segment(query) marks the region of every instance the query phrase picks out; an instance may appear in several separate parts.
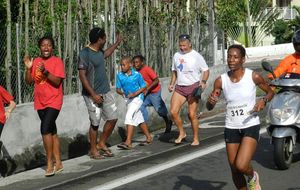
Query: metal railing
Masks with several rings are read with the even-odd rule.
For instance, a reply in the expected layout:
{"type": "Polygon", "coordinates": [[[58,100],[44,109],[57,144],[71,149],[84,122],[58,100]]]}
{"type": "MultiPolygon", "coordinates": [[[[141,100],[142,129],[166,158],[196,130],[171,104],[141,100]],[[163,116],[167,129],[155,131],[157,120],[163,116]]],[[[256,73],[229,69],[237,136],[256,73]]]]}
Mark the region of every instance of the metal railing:
{"type": "MultiPolygon", "coordinates": [[[[296,16],[298,16],[298,12],[295,9],[287,7],[279,7],[277,8],[280,13],[279,17],[277,18],[279,19],[290,20],[295,19],[296,16]]],[[[266,13],[274,10],[272,9],[274,8],[269,8],[265,9],[265,11],[266,13]]]]}

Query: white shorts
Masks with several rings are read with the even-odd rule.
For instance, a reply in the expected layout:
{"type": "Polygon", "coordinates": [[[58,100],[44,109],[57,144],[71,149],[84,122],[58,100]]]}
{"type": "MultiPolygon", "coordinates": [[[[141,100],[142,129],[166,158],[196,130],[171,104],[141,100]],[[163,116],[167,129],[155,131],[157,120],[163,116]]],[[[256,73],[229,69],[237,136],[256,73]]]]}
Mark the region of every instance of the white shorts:
{"type": "Polygon", "coordinates": [[[125,124],[128,125],[137,126],[145,121],[144,120],[141,110],[140,109],[140,108],[143,102],[139,97],[135,97],[135,98],[127,100],[126,104],[127,108],[127,110],[125,118],[125,124]]]}

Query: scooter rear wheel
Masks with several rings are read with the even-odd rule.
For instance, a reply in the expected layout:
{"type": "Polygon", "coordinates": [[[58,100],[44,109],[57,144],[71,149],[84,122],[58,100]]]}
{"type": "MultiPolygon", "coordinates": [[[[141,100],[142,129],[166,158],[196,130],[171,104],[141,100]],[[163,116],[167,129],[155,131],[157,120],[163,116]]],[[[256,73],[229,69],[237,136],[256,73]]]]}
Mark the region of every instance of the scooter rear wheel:
{"type": "Polygon", "coordinates": [[[293,158],[293,150],[292,148],[290,152],[290,146],[293,146],[291,138],[275,138],[273,139],[274,145],[274,160],[276,165],[280,170],[284,170],[289,168],[293,158]]]}

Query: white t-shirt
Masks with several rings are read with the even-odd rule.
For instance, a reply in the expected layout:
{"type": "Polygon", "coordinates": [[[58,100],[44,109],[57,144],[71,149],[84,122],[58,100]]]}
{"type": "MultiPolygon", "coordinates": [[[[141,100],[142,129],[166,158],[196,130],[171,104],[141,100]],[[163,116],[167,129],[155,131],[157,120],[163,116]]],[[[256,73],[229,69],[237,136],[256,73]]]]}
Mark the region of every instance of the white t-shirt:
{"type": "Polygon", "coordinates": [[[246,68],[244,75],[239,82],[233,83],[230,79],[227,73],[221,74],[222,86],[222,90],[223,90],[226,102],[226,112],[225,127],[233,129],[241,129],[253,126],[260,124],[259,118],[257,115],[249,114],[249,113],[254,107],[256,103],[256,86],[253,80],[252,75],[253,71],[246,68]]]}
{"type": "Polygon", "coordinates": [[[201,72],[203,71],[207,71],[208,67],[202,55],[200,55],[197,51],[193,50],[192,49],[189,53],[185,53],[179,52],[175,53],[172,64],[172,71],[176,71],[177,73],[177,84],[180,85],[185,86],[189,86],[201,80],[201,72]]]}

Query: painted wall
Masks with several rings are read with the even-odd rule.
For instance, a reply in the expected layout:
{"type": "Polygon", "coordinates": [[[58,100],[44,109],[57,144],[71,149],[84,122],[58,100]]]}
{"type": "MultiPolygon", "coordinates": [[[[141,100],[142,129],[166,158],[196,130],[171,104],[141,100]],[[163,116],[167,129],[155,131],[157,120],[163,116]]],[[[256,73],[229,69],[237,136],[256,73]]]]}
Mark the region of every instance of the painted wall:
{"type": "MultiPolygon", "coordinates": [[[[260,59],[264,58],[268,59],[268,58],[272,59],[275,57],[283,58],[285,55],[290,54],[294,52],[294,49],[292,43],[285,43],[287,44],[272,45],[266,46],[254,47],[246,48],[247,56],[247,60],[245,61],[250,61],[250,62],[254,59],[260,59]]],[[[225,56],[223,61],[221,49],[217,53],[216,65],[226,63],[227,57],[226,58],[227,52],[226,50],[225,52],[225,56]]]]}
{"type": "Polygon", "coordinates": [[[291,8],[293,6],[300,6],[300,0],[292,0],[291,4],[291,8]]]}

